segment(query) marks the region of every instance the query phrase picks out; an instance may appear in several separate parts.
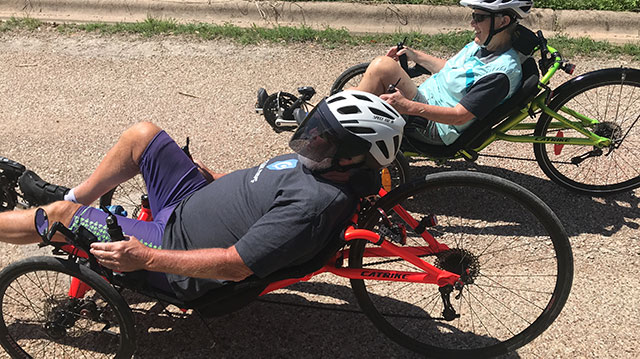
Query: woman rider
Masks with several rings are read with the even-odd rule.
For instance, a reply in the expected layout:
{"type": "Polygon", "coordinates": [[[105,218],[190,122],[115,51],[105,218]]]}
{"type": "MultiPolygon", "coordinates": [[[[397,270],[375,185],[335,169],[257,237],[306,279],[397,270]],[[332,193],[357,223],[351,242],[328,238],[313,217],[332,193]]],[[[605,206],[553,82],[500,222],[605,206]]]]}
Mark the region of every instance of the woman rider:
{"type": "Polygon", "coordinates": [[[475,32],[475,39],[448,61],[408,47],[399,50],[395,47],[389,50],[386,56],[381,56],[373,60],[356,89],[373,93],[378,95],[402,114],[411,116],[411,124],[407,125],[405,133],[409,138],[436,145],[448,145],[454,142],[467,127],[477,118],[483,118],[494,108],[512,95],[520,87],[522,78],[520,55],[512,47],[512,37],[518,21],[527,16],[533,5],[533,1],[515,0],[461,0],[460,5],[473,8],[471,24],[475,32]],[[428,69],[433,75],[418,87],[413,82],[399,65],[398,58],[404,54],[410,60],[428,69]],[[389,84],[396,84],[397,91],[386,94],[389,84]]]}

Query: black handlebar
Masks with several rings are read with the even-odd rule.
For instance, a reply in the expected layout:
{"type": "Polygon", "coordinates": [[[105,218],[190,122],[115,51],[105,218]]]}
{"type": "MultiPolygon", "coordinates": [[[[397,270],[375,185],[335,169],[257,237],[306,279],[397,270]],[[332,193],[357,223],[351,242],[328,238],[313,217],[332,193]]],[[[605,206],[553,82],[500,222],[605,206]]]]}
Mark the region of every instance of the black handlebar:
{"type": "Polygon", "coordinates": [[[100,208],[109,215],[105,219],[107,226],[107,230],[112,242],[125,240],[123,232],[121,227],[118,223],[117,218],[114,214],[109,211],[107,207],[103,206],[100,208]]]}
{"type": "MultiPolygon", "coordinates": [[[[398,57],[401,66],[409,76],[411,78],[417,77],[423,75],[431,75],[431,72],[419,64],[415,64],[414,66],[409,67],[408,62],[407,54],[403,54],[398,57]]],[[[397,49],[398,51],[404,48],[404,44],[407,40],[406,36],[401,43],[400,41],[397,45],[397,49]]]]}

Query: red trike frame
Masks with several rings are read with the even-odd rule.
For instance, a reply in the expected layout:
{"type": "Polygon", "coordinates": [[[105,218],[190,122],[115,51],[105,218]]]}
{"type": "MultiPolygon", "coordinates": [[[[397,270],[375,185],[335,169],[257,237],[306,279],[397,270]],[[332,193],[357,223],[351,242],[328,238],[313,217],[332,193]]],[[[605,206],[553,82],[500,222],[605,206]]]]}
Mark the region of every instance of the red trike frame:
{"type": "MultiPolygon", "coordinates": [[[[449,249],[449,247],[439,242],[429,233],[425,230],[421,234],[427,245],[423,246],[399,246],[369,230],[356,228],[352,224],[345,230],[344,238],[347,243],[358,239],[364,239],[379,246],[365,249],[363,257],[396,257],[401,258],[415,266],[417,270],[412,272],[389,270],[370,270],[363,268],[345,268],[336,265],[339,258],[349,258],[349,248],[342,249],[322,268],[303,277],[281,280],[269,284],[260,295],[266,294],[276,290],[284,288],[295,283],[307,281],[319,274],[327,272],[342,277],[353,279],[357,279],[434,284],[440,287],[456,284],[460,279],[460,275],[438,268],[422,260],[419,256],[437,253],[449,249]]],[[[69,291],[69,296],[79,298],[83,297],[90,287],[76,278],[73,278],[69,291]]],[[[419,226],[419,222],[414,219],[402,206],[397,205],[392,210],[402,218],[406,225],[414,229],[419,226]]],[[[83,258],[87,258],[87,254],[71,245],[61,246],[61,250],[83,258]]],[[[150,220],[150,216],[142,210],[137,219],[150,220]]],[[[388,193],[382,188],[378,195],[383,196],[388,193]]],[[[352,223],[357,223],[357,214],[352,219],[352,223]]]]}

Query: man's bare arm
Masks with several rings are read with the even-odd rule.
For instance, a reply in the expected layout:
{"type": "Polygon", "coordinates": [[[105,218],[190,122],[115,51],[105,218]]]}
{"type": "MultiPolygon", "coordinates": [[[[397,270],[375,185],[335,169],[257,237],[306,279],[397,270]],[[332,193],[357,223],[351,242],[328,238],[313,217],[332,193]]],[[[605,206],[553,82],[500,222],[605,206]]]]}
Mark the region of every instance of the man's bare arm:
{"type": "Polygon", "coordinates": [[[97,257],[99,263],[111,269],[126,272],[138,270],[146,270],[180,275],[192,277],[239,281],[254,273],[245,264],[239,255],[234,246],[227,248],[213,248],[183,251],[177,250],[153,249],[145,246],[133,237],[127,241],[103,243],[93,243],[91,252],[97,257]]]}

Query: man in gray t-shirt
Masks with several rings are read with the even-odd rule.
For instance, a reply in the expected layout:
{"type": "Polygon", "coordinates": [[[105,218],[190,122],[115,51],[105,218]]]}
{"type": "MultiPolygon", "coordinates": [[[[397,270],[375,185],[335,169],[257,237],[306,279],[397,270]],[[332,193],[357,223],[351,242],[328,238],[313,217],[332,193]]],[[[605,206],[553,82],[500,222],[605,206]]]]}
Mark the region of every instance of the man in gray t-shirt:
{"type": "MultiPolygon", "coordinates": [[[[404,121],[400,115],[377,96],[359,91],[344,91],[320,102],[300,126],[290,141],[290,146],[297,154],[277,157],[252,168],[221,176],[193,163],[166,133],[152,123],[140,123],[126,130],[95,171],[85,182],[70,190],[47,184],[33,173],[22,175],[20,184],[24,191],[52,203],[45,207],[51,222],[59,221],[74,229],[81,225],[92,230],[101,242],[93,243],[91,251],[101,265],[122,272],[144,270],[150,285],[170,291],[183,300],[195,299],[211,288],[227,281],[240,281],[252,275],[262,278],[278,270],[304,263],[314,257],[342,227],[352,214],[357,200],[352,179],[357,171],[376,171],[392,162],[400,146],[404,121]],[[107,191],[137,173],[141,173],[147,187],[153,220],[149,222],[121,217],[117,220],[130,240],[110,242],[105,226],[106,212],[87,206],[107,191]],[[216,179],[208,184],[207,175],[216,179]]],[[[22,244],[40,242],[33,228],[35,209],[0,213],[0,241],[22,244]]]]}
{"type": "MultiPolygon", "coordinates": [[[[299,161],[296,154],[276,157],[256,167],[237,171],[224,176],[192,194],[176,207],[173,216],[165,230],[162,248],[174,250],[190,250],[206,248],[213,246],[223,248],[234,246],[239,256],[250,270],[258,277],[263,277],[281,268],[305,263],[327,245],[332,235],[337,235],[337,230],[354,212],[356,201],[351,191],[345,183],[336,183],[315,175],[299,161]]],[[[166,275],[174,291],[183,299],[192,299],[209,289],[220,286],[223,281],[172,274],[166,275]]]]}

